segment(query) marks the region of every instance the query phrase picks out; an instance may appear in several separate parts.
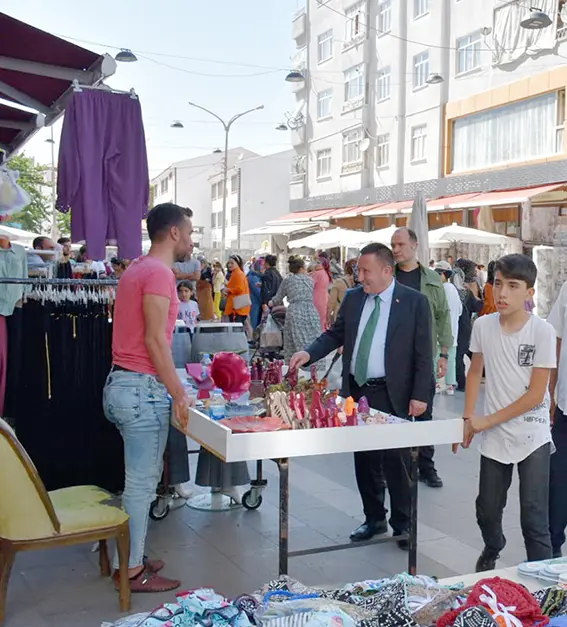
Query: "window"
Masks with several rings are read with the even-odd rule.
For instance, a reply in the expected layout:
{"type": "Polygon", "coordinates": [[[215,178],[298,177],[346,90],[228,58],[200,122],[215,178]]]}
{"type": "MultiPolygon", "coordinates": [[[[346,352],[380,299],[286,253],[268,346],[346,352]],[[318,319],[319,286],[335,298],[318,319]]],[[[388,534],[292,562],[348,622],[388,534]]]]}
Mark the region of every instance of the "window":
{"type": "Polygon", "coordinates": [[[377,100],[382,101],[390,98],[391,92],[391,70],[389,66],[378,71],[377,80],[377,100]]]}
{"type": "Polygon", "coordinates": [[[426,81],[429,75],[429,51],[425,51],[413,57],[413,88],[416,89],[421,88],[427,85],[426,81]]]}
{"type": "Polygon", "coordinates": [[[469,72],[480,67],[481,65],[481,44],[482,38],[480,30],[461,38],[457,40],[457,75],[469,72]]]}
{"type": "Polygon", "coordinates": [[[425,160],[426,156],[426,149],[427,129],[427,125],[419,125],[421,126],[416,126],[411,129],[411,161],[416,162],[425,160]]]}
{"type": "Polygon", "coordinates": [[[348,102],[364,96],[365,87],[364,64],[360,64],[349,69],[344,72],[345,96],[345,101],[348,102]]]}
{"type": "Polygon", "coordinates": [[[222,198],[222,197],[224,193],[224,180],[222,180],[217,183],[217,198],[222,198]]]}
{"type": "Polygon", "coordinates": [[[238,175],[235,175],[231,176],[231,194],[234,194],[238,192],[238,175]]]}
{"type": "Polygon", "coordinates": [[[160,183],[160,193],[165,195],[168,191],[169,187],[169,178],[164,178],[160,183]]]}
{"type": "Polygon", "coordinates": [[[360,148],[360,144],[362,137],[362,129],[360,128],[343,133],[343,150],[342,157],[343,165],[361,163],[362,159],[360,148]]]}
{"type": "Polygon", "coordinates": [[[378,5],[377,29],[380,34],[388,33],[391,29],[391,0],[382,0],[378,5]]]}
{"type": "Polygon", "coordinates": [[[321,63],[328,60],[332,58],[333,54],[333,30],[329,30],[318,36],[317,42],[318,58],[318,62],[321,63]]]}
{"type": "Polygon", "coordinates": [[[561,90],[459,118],[453,123],[452,172],[458,172],[488,168],[497,165],[531,160],[562,153],[565,118],[565,91],[561,90]]]}
{"type": "Polygon", "coordinates": [[[421,17],[429,12],[429,0],[413,0],[414,10],[414,19],[421,17]]]}
{"type": "Polygon", "coordinates": [[[230,224],[233,226],[237,225],[238,219],[238,207],[233,207],[231,208],[230,217],[230,224]]]}
{"type": "Polygon", "coordinates": [[[211,228],[216,228],[216,215],[217,214],[213,213],[211,215],[211,228]]]}
{"type": "Polygon", "coordinates": [[[377,140],[376,163],[376,168],[386,168],[389,164],[389,158],[390,138],[389,134],[378,135],[377,140]]]}
{"type": "Polygon", "coordinates": [[[331,149],[324,149],[317,152],[317,179],[325,178],[331,176],[331,157],[332,153],[331,149]]]}
{"type": "Polygon", "coordinates": [[[365,31],[364,24],[365,2],[360,2],[348,8],[345,12],[345,45],[347,45],[357,38],[359,35],[363,35],[365,31]]]}
{"type": "Polygon", "coordinates": [[[317,118],[321,119],[329,117],[332,115],[332,89],[327,89],[317,94],[317,118]]]}

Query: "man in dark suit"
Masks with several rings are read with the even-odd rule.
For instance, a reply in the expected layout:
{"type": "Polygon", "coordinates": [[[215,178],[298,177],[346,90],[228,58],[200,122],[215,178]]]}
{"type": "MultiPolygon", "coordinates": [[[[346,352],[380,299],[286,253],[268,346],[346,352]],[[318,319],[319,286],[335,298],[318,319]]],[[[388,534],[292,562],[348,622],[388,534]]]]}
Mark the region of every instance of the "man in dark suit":
{"type": "MultiPolygon", "coordinates": [[[[362,249],[358,263],[359,286],[347,291],[340,308],[335,324],[304,351],[296,353],[290,360],[290,370],[319,360],[338,348],[343,346],[343,380],[341,396],[359,398],[366,395],[371,407],[401,417],[419,416],[426,411],[433,371],[430,309],[425,296],[396,282],[394,278],[395,263],[391,250],[382,244],[372,243],[362,249]]],[[[390,524],[396,536],[406,535],[409,527],[410,486],[409,481],[409,448],[400,450],[355,452],[355,469],[357,484],[363,503],[365,522],[351,534],[351,540],[366,540],[387,530],[382,467],[390,495],[391,511],[390,524]]],[[[407,548],[407,543],[400,542],[400,548],[407,548]]]]}

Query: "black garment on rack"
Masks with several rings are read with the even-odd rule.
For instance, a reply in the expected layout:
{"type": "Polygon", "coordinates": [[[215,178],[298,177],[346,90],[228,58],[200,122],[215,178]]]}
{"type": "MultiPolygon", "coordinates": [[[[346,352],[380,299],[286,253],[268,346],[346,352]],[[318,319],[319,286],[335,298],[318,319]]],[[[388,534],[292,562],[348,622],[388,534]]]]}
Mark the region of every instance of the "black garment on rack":
{"type": "Polygon", "coordinates": [[[30,300],[22,309],[21,369],[20,376],[11,378],[10,411],[19,439],[34,462],[48,490],[77,485],[95,485],[113,492],[122,491],[124,479],[122,439],[115,427],[106,420],[102,407],[102,393],[106,377],[111,367],[111,348],[112,328],[105,305],[90,302],[86,304],[73,303],[59,304],[30,300]]]}

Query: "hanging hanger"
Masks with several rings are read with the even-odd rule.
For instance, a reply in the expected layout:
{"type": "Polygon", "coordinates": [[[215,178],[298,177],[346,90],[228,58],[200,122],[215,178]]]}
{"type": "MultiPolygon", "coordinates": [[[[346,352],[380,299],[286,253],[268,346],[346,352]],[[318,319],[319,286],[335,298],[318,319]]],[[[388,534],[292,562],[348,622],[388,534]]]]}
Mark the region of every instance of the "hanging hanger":
{"type": "Polygon", "coordinates": [[[73,79],[72,86],[73,92],[78,93],[82,92],[84,90],[95,90],[104,91],[112,93],[125,95],[129,95],[131,99],[138,100],[138,97],[133,87],[129,91],[125,91],[114,89],[107,85],[103,83],[101,83],[95,86],[85,85],[81,85],[77,79],[73,79]]]}

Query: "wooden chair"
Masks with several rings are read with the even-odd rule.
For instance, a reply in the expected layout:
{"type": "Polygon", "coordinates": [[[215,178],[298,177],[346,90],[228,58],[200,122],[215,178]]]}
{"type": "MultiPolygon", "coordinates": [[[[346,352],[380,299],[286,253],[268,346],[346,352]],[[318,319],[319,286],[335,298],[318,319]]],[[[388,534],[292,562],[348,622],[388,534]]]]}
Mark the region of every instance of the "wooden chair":
{"type": "Polygon", "coordinates": [[[120,611],[125,612],[130,611],[130,593],[128,577],[129,546],[130,542],[128,516],[122,508],[108,504],[111,494],[94,486],[80,486],[56,490],[48,493],[32,461],[7,423],[0,418],[0,625],[4,620],[8,583],[16,552],[88,543],[99,542],[99,558],[101,574],[106,577],[112,575],[108,555],[107,540],[116,538],[119,558],[119,589],[120,611]]]}

